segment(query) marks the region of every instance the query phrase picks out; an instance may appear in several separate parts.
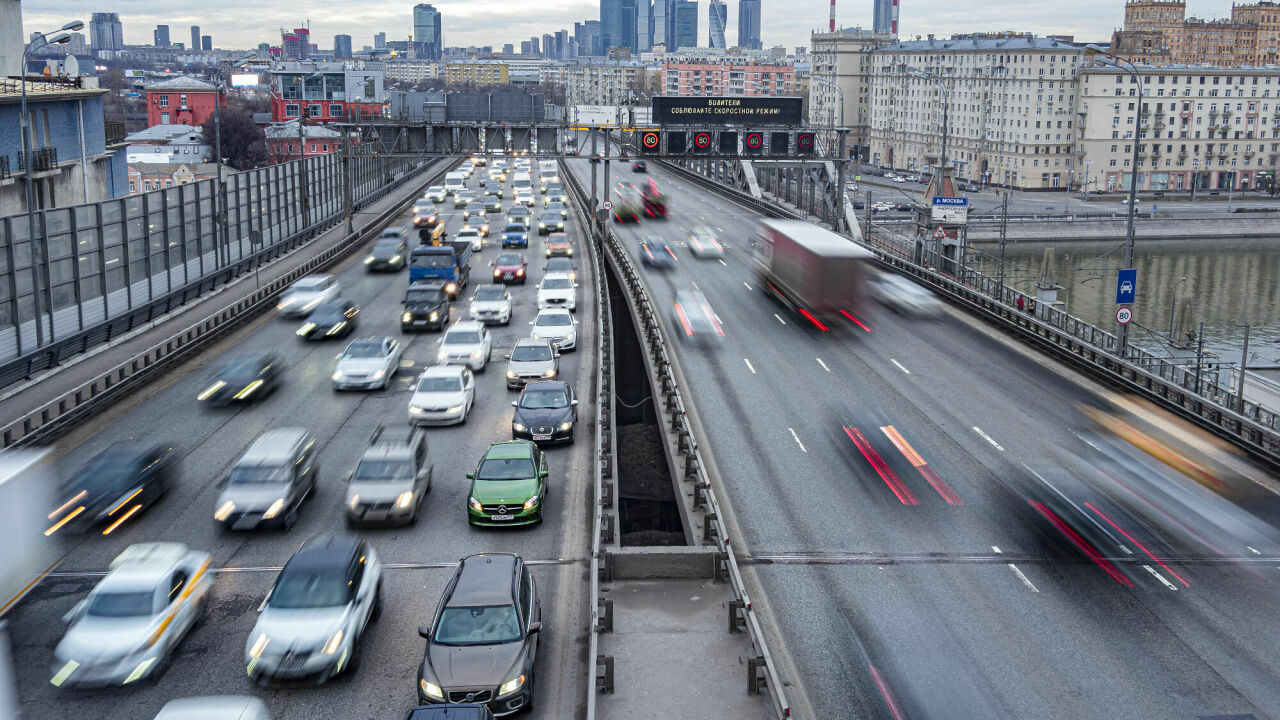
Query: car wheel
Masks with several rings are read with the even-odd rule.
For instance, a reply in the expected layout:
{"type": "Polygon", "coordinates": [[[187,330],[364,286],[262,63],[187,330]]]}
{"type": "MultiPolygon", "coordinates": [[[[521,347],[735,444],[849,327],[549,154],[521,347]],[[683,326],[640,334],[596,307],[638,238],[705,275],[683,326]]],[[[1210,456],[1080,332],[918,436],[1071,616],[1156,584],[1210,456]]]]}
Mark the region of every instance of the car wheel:
{"type": "Polygon", "coordinates": [[[534,710],[535,689],[536,677],[536,673],[531,673],[530,677],[529,694],[526,702],[520,711],[528,713],[534,710]]]}
{"type": "Polygon", "coordinates": [[[298,519],[298,510],[296,506],[286,514],[283,523],[284,529],[288,530],[292,528],[298,519]]]}

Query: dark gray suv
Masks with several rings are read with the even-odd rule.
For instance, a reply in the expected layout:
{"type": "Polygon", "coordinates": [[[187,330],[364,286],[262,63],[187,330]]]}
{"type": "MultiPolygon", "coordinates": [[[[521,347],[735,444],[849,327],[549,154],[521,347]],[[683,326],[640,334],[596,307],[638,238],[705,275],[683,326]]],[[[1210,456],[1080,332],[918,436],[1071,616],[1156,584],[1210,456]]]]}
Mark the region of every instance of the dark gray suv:
{"type": "Polygon", "coordinates": [[[431,625],[419,627],[419,634],[428,641],[420,671],[417,694],[421,704],[482,703],[498,716],[532,709],[534,703],[535,661],[541,626],[541,611],[535,581],[522,559],[514,554],[486,553],[464,557],[445,590],[431,625]]]}

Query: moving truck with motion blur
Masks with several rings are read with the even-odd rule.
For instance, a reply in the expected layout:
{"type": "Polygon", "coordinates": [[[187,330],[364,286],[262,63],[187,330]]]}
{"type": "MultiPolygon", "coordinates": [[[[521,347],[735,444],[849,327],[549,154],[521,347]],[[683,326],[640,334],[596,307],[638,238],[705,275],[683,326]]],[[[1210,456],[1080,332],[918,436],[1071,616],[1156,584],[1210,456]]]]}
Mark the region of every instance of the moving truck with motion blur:
{"type": "Polygon", "coordinates": [[[860,313],[867,282],[872,271],[867,265],[875,258],[873,253],[850,240],[815,224],[802,221],[766,219],[759,222],[752,247],[752,259],[761,288],[824,331],[828,321],[839,317],[856,318],[860,313]]]}

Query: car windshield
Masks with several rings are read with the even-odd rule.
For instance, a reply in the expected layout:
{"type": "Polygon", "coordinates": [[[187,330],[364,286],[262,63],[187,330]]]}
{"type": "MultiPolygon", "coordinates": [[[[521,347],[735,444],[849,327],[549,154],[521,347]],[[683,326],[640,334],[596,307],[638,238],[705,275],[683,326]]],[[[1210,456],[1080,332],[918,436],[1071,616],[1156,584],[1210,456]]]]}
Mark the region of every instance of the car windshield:
{"type": "Polygon", "coordinates": [[[279,609],[305,609],[342,606],[348,604],[356,589],[349,584],[344,574],[336,569],[294,568],[286,566],[279,576],[273,589],[268,603],[269,607],[279,609]]]}
{"type": "Polygon", "coordinates": [[[289,477],[289,468],[281,466],[259,466],[245,467],[237,466],[232,471],[228,481],[230,485],[273,484],[283,484],[287,482],[289,477]]]}
{"type": "Polygon", "coordinates": [[[298,281],[288,289],[290,293],[308,293],[319,292],[323,290],[327,284],[327,281],[320,279],[304,279],[298,281]]]}
{"type": "Polygon", "coordinates": [[[521,458],[486,458],[482,463],[476,475],[476,479],[483,480],[522,480],[534,477],[534,466],[531,458],[525,457],[521,458]]]}
{"type": "Polygon", "coordinates": [[[365,359],[378,358],[383,357],[382,344],[374,342],[362,342],[351,344],[347,349],[343,358],[360,359],[365,359]]]}
{"type": "Polygon", "coordinates": [[[472,217],[468,218],[467,222],[469,226],[476,227],[487,224],[487,223],[484,217],[480,215],[473,215],[472,217]]]}
{"type": "Polygon", "coordinates": [[[483,286],[477,289],[475,297],[475,301],[502,301],[505,296],[503,287],[483,286]]]}
{"type": "Polygon", "coordinates": [[[461,379],[457,377],[424,377],[419,382],[415,392],[427,393],[432,392],[457,392],[462,390],[462,386],[461,379]]]}
{"type": "Polygon", "coordinates": [[[153,591],[137,591],[135,592],[106,592],[94,593],[90,596],[85,610],[86,614],[99,617],[136,617],[151,616],[153,609],[153,591]]]}
{"type": "Polygon", "coordinates": [[[469,202],[467,206],[467,210],[477,211],[483,209],[483,202],[469,202]]]}
{"type": "Polygon", "coordinates": [[[572,262],[567,259],[561,258],[555,258],[548,261],[546,267],[547,272],[573,272],[572,262]]]}
{"type": "Polygon", "coordinates": [[[567,326],[573,324],[569,314],[557,313],[551,314],[540,314],[536,319],[535,324],[541,326],[567,326]]]}
{"type": "Polygon", "coordinates": [[[526,390],[522,395],[520,401],[520,407],[530,409],[555,409],[567,407],[569,402],[564,390],[555,390],[526,390]]]}
{"type": "Polygon", "coordinates": [[[523,234],[525,231],[525,226],[521,224],[511,223],[506,226],[504,230],[505,233],[523,234]]]}
{"type": "Polygon", "coordinates": [[[447,333],[444,338],[443,344],[450,345],[477,344],[481,342],[481,334],[477,331],[454,330],[447,333]]]}
{"type": "Polygon", "coordinates": [[[528,208],[518,206],[511,209],[508,214],[511,216],[528,216],[529,212],[528,208]]]}
{"type": "Polygon", "coordinates": [[[406,292],[405,303],[436,303],[441,301],[443,297],[442,291],[436,289],[412,289],[406,292]]]}
{"type": "Polygon", "coordinates": [[[414,253],[411,259],[411,265],[414,267],[424,268],[429,267],[449,267],[453,266],[454,262],[451,255],[446,253],[414,253]]]}
{"type": "Polygon", "coordinates": [[[566,278],[545,278],[542,283],[542,289],[572,289],[572,282],[566,278]]]}
{"type": "Polygon", "coordinates": [[[93,460],[78,473],[69,483],[81,489],[88,488],[104,491],[125,489],[135,483],[138,476],[138,466],[136,456],[128,456],[112,453],[104,453],[93,460]]]}
{"type": "Polygon", "coordinates": [[[505,254],[499,256],[495,262],[499,266],[518,266],[522,264],[522,259],[520,255],[512,254],[505,254]]]}
{"type": "Polygon", "coordinates": [[[430,186],[427,191],[429,193],[436,193],[440,192],[444,190],[443,186],[430,186]]]}
{"type": "Polygon", "coordinates": [[[539,219],[543,222],[557,223],[561,220],[559,213],[555,212],[544,212],[539,219]]]}
{"type": "Polygon", "coordinates": [[[457,646],[501,644],[521,640],[521,629],[519,615],[514,605],[481,607],[446,607],[443,611],[435,630],[433,640],[436,644],[457,646]]]}
{"type": "Polygon", "coordinates": [[[391,481],[410,480],[413,476],[412,465],[406,460],[361,460],[352,478],[353,482],[391,481]]]}
{"type": "Polygon", "coordinates": [[[402,241],[398,238],[383,238],[376,242],[373,249],[376,251],[389,252],[395,252],[399,250],[402,241]]]}
{"type": "Polygon", "coordinates": [[[529,362],[550,361],[553,357],[550,348],[544,345],[527,345],[525,346],[518,346],[513,349],[511,356],[511,360],[515,362],[529,362]]]}

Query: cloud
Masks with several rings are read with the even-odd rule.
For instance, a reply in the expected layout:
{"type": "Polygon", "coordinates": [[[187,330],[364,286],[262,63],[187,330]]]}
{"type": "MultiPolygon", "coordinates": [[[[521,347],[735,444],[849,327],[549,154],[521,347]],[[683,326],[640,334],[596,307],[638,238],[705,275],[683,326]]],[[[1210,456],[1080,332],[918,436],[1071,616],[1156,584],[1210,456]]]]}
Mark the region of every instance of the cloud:
{"type": "MultiPolygon", "coordinates": [[[[155,24],[169,24],[174,42],[189,37],[188,26],[197,25],[221,48],[251,48],[264,41],[278,46],[281,28],[303,27],[309,20],[313,39],[322,48],[330,48],[335,34],[350,34],[355,48],[372,44],[373,33],[386,31],[388,39],[406,40],[412,32],[412,1],[360,3],[355,14],[351,0],[218,0],[215,11],[207,0],[116,0],[92,9],[120,14],[127,44],[150,44],[155,24]]],[[[1075,0],[1053,3],[1042,0],[992,0],[958,3],[953,0],[901,0],[900,35],[905,38],[932,33],[942,37],[959,32],[1013,30],[1041,34],[1065,34],[1088,40],[1104,40],[1123,22],[1123,0],[1075,0]]],[[[442,12],[446,45],[519,45],[519,41],[561,29],[572,31],[574,22],[599,18],[599,0],[545,0],[513,3],[509,0],[439,0],[431,4],[442,12]]],[[[793,0],[762,0],[763,43],[767,47],[808,45],[810,32],[826,30],[828,3],[821,0],[804,0],[804,11],[799,12],[793,0]]],[[[24,6],[25,33],[55,28],[72,19],[90,20],[83,0],[42,0],[38,6],[24,6]]],[[[871,0],[837,0],[837,25],[871,27],[871,0]]],[[[1190,0],[1188,14],[1206,18],[1229,17],[1232,0],[1190,0]]],[[[707,44],[707,0],[699,0],[699,43],[707,44]]],[[[727,36],[731,44],[736,39],[737,1],[729,0],[727,36]]]]}

